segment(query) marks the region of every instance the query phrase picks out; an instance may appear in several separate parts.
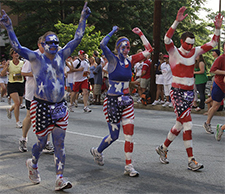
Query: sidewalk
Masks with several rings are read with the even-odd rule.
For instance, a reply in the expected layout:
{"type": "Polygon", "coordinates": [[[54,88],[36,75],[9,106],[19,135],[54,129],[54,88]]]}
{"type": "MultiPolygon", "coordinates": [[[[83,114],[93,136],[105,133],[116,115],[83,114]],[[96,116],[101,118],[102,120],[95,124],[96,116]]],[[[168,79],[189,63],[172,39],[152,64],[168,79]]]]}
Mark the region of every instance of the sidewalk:
{"type": "MultiPolygon", "coordinates": [[[[152,106],[154,105],[149,104],[146,106],[141,103],[137,103],[136,100],[137,102],[137,97],[134,97],[133,95],[134,104],[134,108],[144,109],[155,110],[168,111],[172,111],[170,112],[174,111],[174,109],[169,107],[162,107],[162,105],[158,105],[152,106]]],[[[196,111],[194,110],[196,109],[192,109],[191,113],[194,114],[205,114],[203,113],[207,112],[207,106],[204,110],[196,111]]],[[[225,116],[225,110],[217,112],[214,114],[217,116],[225,116]]],[[[205,116],[207,116],[206,114],[205,116]]]]}

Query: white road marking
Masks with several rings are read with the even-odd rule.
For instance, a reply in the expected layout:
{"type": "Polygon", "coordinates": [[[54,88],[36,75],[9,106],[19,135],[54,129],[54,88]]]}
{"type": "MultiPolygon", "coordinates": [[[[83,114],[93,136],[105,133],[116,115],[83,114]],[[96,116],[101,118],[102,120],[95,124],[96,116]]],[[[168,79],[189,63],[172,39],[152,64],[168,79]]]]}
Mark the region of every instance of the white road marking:
{"type": "MultiPolygon", "coordinates": [[[[69,133],[82,136],[90,137],[94,138],[103,139],[103,137],[89,134],[75,132],[66,130],[67,133],[69,133]]],[[[115,141],[124,143],[126,141],[122,140],[117,140],[115,141]]]]}

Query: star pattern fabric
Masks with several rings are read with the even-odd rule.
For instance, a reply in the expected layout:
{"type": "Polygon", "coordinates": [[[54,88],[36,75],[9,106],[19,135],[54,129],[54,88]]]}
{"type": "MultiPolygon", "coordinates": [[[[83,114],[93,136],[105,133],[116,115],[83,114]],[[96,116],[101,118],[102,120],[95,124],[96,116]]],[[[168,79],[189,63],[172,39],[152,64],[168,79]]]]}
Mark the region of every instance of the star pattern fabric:
{"type": "Polygon", "coordinates": [[[42,84],[38,86],[39,89],[38,94],[41,94],[39,93],[44,92],[44,89],[45,85],[44,87],[43,82],[40,83],[42,84]]]}
{"type": "Polygon", "coordinates": [[[49,35],[49,39],[52,41],[58,41],[58,38],[54,35],[49,35]]]}
{"type": "Polygon", "coordinates": [[[105,140],[105,142],[109,144],[113,141],[111,137],[111,135],[109,135],[105,140]]]}
{"type": "Polygon", "coordinates": [[[36,129],[37,131],[41,131],[45,129],[46,127],[53,123],[52,122],[52,121],[50,113],[50,109],[49,109],[47,104],[46,103],[42,104],[38,103],[37,105],[36,114],[36,129]]]}
{"type": "Polygon", "coordinates": [[[118,101],[118,97],[116,96],[110,96],[109,98],[108,96],[107,109],[109,122],[114,123],[118,123],[120,120],[122,116],[122,111],[123,111],[122,107],[119,106],[117,102],[118,101]]]}
{"type": "Polygon", "coordinates": [[[53,129],[55,125],[62,128],[62,129],[66,130],[68,123],[68,117],[69,115],[67,109],[67,105],[66,101],[65,101],[58,103],[50,104],[46,101],[41,100],[35,98],[32,102],[31,104],[30,111],[31,118],[33,129],[35,133],[41,136],[45,136],[47,134],[53,129]]]}
{"type": "Polygon", "coordinates": [[[120,81],[119,84],[115,84],[115,88],[116,88],[115,92],[121,92],[122,87],[122,83],[120,81]]]}
{"type": "Polygon", "coordinates": [[[194,99],[194,92],[192,91],[186,91],[181,89],[175,88],[173,88],[170,93],[171,95],[171,99],[173,103],[175,106],[175,111],[178,116],[179,117],[180,117],[186,113],[187,111],[191,111],[192,103],[194,99]]]}

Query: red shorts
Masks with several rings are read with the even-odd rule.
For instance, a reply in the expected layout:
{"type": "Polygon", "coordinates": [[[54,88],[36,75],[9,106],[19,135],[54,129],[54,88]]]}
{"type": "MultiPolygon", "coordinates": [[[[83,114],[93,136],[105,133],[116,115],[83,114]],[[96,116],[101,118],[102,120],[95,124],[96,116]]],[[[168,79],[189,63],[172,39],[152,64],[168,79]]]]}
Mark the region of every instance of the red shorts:
{"type": "Polygon", "coordinates": [[[73,85],[73,90],[74,92],[78,92],[83,89],[88,89],[88,80],[87,79],[81,82],[75,82],[73,85]]]}

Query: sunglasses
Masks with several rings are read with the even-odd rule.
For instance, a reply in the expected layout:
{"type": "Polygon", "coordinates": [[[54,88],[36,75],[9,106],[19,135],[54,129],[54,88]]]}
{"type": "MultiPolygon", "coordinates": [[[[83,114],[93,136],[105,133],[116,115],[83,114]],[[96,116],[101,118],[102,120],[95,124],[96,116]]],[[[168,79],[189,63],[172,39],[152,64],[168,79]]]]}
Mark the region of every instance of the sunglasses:
{"type": "Polygon", "coordinates": [[[49,45],[50,45],[54,43],[55,45],[59,44],[59,41],[46,41],[45,43],[49,45]]]}

